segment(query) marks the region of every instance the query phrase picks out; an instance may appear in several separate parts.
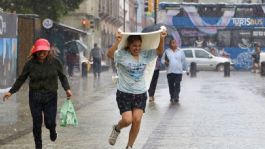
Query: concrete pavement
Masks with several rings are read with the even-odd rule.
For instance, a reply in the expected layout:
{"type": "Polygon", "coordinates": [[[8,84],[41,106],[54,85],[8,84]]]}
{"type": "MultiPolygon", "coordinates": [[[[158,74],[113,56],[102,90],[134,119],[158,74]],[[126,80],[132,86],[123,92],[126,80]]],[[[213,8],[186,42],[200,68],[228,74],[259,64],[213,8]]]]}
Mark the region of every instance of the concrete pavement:
{"type": "MultiPolygon", "coordinates": [[[[159,80],[158,87],[155,97],[155,102],[147,103],[146,112],[143,117],[141,130],[134,146],[135,149],[264,149],[265,129],[265,107],[264,90],[265,84],[263,83],[265,79],[256,74],[248,72],[232,72],[230,78],[224,78],[222,73],[212,72],[199,72],[196,78],[183,77],[182,87],[179,104],[170,104],[165,71],[161,72],[159,80]]],[[[86,81],[76,78],[71,81],[75,95],[73,99],[78,110],[77,114],[79,121],[79,125],[75,127],[62,128],[58,126],[58,140],[54,143],[50,141],[48,132],[43,126],[43,137],[44,149],[124,149],[127,142],[129,128],[123,129],[115,146],[110,146],[107,139],[111,130],[111,126],[119,120],[119,113],[115,99],[115,87],[111,82],[111,73],[105,72],[99,81],[94,81],[91,74],[86,81]]],[[[7,140],[0,147],[2,149],[34,149],[34,144],[31,132],[7,140]]],[[[31,122],[28,117],[26,122],[19,119],[19,123],[28,123],[23,125],[24,129],[30,127],[31,122]]],[[[60,93],[60,104],[63,100],[63,93],[60,93]]],[[[9,136],[3,133],[1,128],[1,136],[9,136]]],[[[24,108],[24,113],[28,110],[24,108]]],[[[20,130],[22,128],[16,127],[20,130]]]]}

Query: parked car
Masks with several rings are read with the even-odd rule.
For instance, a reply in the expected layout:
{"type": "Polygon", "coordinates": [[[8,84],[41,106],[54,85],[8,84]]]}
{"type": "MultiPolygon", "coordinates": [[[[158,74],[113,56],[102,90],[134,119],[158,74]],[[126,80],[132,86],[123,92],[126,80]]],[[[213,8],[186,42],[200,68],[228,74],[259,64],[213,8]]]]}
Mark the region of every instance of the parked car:
{"type": "Polygon", "coordinates": [[[232,67],[233,64],[229,58],[223,57],[215,56],[209,52],[202,48],[197,48],[193,47],[191,48],[182,48],[183,52],[184,52],[188,63],[195,62],[197,65],[197,70],[210,70],[223,71],[224,69],[224,63],[229,61],[232,67]]]}

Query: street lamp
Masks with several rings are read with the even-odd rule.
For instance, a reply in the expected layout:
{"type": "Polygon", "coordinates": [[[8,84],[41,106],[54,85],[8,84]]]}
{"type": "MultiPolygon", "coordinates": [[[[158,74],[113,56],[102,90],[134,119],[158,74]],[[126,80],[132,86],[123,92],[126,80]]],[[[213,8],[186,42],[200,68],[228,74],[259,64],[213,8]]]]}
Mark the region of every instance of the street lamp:
{"type": "Polygon", "coordinates": [[[126,19],[126,15],[125,2],[127,0],[124,0],[123,3],[124,16],[123,21],[123,31],[125,32],[126,19]]]}
{"type": "Polygon", "coordinates": [[[138,28],[137,29],[138,25],[138,19],[137,21],[138,17],[138,11],[137,13],[138,7],[139,5],[137,1],[135,1],[134,5],[136,18],[134,19],[136,19],[135,23],[136,21],[135,26],[136,24],[135,28],[136,32],[138,28]]]}

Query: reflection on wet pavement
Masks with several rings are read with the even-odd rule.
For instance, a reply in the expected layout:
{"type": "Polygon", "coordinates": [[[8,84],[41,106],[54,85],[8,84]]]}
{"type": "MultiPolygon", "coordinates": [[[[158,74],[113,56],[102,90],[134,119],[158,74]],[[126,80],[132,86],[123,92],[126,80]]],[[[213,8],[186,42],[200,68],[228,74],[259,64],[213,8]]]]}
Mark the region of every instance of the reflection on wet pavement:
{"type": "MultiPolygon", "coordinates": [[[[0,125],[0,145],[5,144],[26,134],[30,133],[32,130],[32,121],[28,103],[28,86],[26,82],[17,93],[11,96],[11,97],[8,101],[4,102],[1,99],[0,108],[0,120],[1,118],[0,125]]],[[[84,79],[80,77],[76,76],[70,79],[69,80],[73,94],[72,99],[75,105],[77,110],[87,105],[100,100],[105,91],[112,89],[114,85],[111,81],[111,73],[106,72],[102,73],[102,77],[99,79],[94,79],[90,73],[88,76],[88,78],[84,79]]],[[[66,99],[66,95],[61,86],[59,86],[58,95],[58,110],[64,99],[66,99]]],[[[2,93],[0,95],[2,98],[2,93]]],[[[57,119],[59,118],[57,115],[57,119]]]]}
{"type": "MultiPolygon", "coordinates": [[[[182,87],[180,97],[180,103],[172,105],[169,100],[169,94],[165,72],[161,72],[158,83],[155,102],[147,102],[146,112],[142,121],[141,129],[134,148],[171,149],[211,149],[215,148],[222,149],[263,149],[265,144],[264,139],[265,128],[264,123],[265,108],[264,91],[265,86],[264,82],[265,78],[259,76],[248,72],[232,72],[230,78],[224,78],[223,73],[211,72],[199,72],[196,78],[183,77],[182,87]]],[[[63,148],[76,149],[84,148],[107,149],[112,148],[106,141],[112,126],[120,117],[115,98],[115,86],[111,83],[111,73],[105,73],[100,80],[93,80],[93,77],[83,80],[79,78],[73,78],[71,82],[74,93],[73,101],[78,108],[78,117],[80,123],[77,128],[58,128],[59,137],[55,143],[50,142],[48,132],[44,130],[44,144],[45,148],[61,149],[63,148]]],[[[14,149],[21,147],[26,149],[34,147],[33,142],[32,133],[15,140],[15,136],[22,136],[28,131],[30,132],[31,125],[30,116],[25,116],[25,113],[18,114],[21,112],[28,112],[27,97],[24,97],[25,100],[15,100],[5,103],[6,107],[9,103],[11,105],[4,110],[11,109],[12,103],[16,115],[14,119],[9,119],[17,122],[13,125],[8,126],[0,121],[2,128],[1,127],[2,144],[5,143],[1,148],[6,149],[14,149]],[[10,138],[6,133],[13,134],[10,138]],[[16,128],[16,134],[13,129],[16,128]],[[29,120],[22,119],[23,117],[29,120]]],[[[125,128],[122,132],[119,139],[114,148],[125,148],[128,136],[129,128],[125,128]]],[[[59,103],[63,102],[65,95],[60,87],[60,98],[59,103]]]]}

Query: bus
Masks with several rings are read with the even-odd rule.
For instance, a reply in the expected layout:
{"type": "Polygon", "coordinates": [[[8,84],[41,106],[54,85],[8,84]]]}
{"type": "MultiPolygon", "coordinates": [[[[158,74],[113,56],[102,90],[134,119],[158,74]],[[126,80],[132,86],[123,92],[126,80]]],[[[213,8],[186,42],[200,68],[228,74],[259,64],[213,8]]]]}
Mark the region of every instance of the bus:
{"type": "Polygon", "coordinates": [[[207,50],[217,56],[222,56],[231,58],[232,61],[236,70],[248,70],[252,68],[252,54],[254,50],[254,45],[259,45],[264,52],[265,48],[265,4],[255,4],[251,3],[237,4],[215,3],[205,3],[201,4],[197,3],[187,3],[165,2],[159,2],[158,23],[163,23],[170,27],[174,27],[174,31],[170,35],[177,40],[179,47],[201,47],[207,50]]]}

